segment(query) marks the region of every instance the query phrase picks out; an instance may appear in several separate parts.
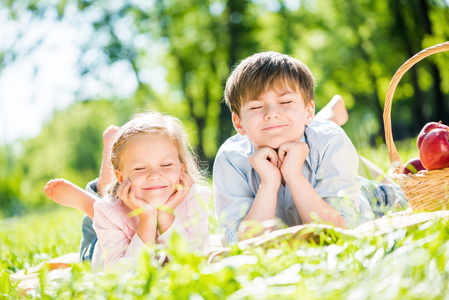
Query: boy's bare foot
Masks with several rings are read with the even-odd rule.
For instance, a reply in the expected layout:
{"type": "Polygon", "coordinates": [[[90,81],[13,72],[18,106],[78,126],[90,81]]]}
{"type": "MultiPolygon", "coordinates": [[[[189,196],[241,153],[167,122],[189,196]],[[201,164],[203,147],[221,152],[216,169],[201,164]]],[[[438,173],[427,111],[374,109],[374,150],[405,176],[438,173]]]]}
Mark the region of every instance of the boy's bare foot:
{"type": "Polygon", "coordinates": [[[335,123],[340,126],[344,125],[348,119],[348,113],[344,103],[343,98],[339,95],[335,95],[332,99],[324,108],[319,111],[315,117],[316,119],[333,121],[335,123]]]}
{"type": "Polygon", "coordinates": [[[115,175],[111,161],[111,153],[115,137],[119,129],[117,126],[111,125],[104,131],[103,136],[103,149],[102,162],[99,175],[98,188],[98,194],[103,197],[105,188],[111,183],[115,175]]]}
{"type": "Polygon", "coordinates": [[[98,200],[98,198],[82,189],[69,181],[64,179],[54,179],[47,182],[44,191],[47,197],[54,201],[54,202],[64,206],[75,208],[85,213],[90,217],[93,218],[93,203],[98,200]]]}

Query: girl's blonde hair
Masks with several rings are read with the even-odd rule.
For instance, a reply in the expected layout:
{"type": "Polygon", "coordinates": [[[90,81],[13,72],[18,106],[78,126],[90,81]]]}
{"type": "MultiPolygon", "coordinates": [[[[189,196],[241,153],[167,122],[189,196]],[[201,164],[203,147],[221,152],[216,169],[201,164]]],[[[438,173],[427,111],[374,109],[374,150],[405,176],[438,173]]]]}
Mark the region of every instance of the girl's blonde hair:
{"type": "MultiPolygon", "coordinates": [[[[154,111],[136,114],[132,116],[131,120],[123,125],[118,132],[115,138],[111,154],[111,160],[114,170],[120,170],[120,159],[130,139],[141,134],[151,133],[165,135],[171,139],[178,150],[180,162],[184,164],[186,173],[192,178],[193,182],[199,182],[203,180],[203,175],[201,170],[200,170],[196,154],[193,151],[188,139],[187,134],[181,121],[177,118],[154,111]]],[[[114,198],[116,194],[119,184],[118,180],[114,177],[114,181],[109,185],[107,192],[114,198]]]]}

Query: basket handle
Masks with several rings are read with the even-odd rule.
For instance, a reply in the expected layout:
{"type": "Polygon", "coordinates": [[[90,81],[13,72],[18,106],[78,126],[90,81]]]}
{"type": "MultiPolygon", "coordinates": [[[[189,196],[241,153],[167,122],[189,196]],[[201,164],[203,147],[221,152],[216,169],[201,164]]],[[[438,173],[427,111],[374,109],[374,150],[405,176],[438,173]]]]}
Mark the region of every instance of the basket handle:
{"type": "Polygon", "coordinates": [[[403,165],[402,164],[394,142],[391,127],[391,108],[394,92],[399,82],[404,74],[414,65],[418,62],[427,57],[433,54],[449,50],[449,40],[447,42],[430,47],[423,50],[416,54],[405,62],[396,72],[392,78],[389,85],[386,96],[384,107],[384,111],[383,115],[384,123],[385,137],[391,168],[394,173],[402,173],[403,169],[403,165]]]}

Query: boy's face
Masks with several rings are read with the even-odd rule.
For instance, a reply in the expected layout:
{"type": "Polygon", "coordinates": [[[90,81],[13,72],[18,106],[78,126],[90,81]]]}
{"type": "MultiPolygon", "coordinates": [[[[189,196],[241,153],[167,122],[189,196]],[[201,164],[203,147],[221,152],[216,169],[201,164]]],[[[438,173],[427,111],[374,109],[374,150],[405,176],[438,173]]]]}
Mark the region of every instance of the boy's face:
{"type": "Polygon", "coordinates": [[[242,135],[247,135],[255,148],[269,147],[275,149],[287,142],[299,142],[304,134],[305,125],[309,125],[313,119],[315,110],[314,103],[312,99],[306,107],[303,97],[300,92],[295,90],[286,85],[278,85],[264,92],[256,99],[252,99],[246,102],[241,108],[240,117],[233,113],[233,124],[237,131],[242,135]]]}

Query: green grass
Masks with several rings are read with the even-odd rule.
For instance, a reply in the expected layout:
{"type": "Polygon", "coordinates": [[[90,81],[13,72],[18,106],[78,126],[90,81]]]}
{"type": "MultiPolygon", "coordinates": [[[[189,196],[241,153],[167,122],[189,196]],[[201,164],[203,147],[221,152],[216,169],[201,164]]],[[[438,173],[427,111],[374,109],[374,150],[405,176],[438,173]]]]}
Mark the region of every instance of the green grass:
{"type": "Polygon", "coordinates": [[[22,217],[0,220],[0,227],[1,237],[0,241],[1,257],[1,265],[2,269],[14,271],[32,266],[50,258],[62,255],[71,252],[77,252],[81,235],[81,222],[82,214],[72,209],[62,207],[58,207],[57,209],[49,211],[42,211],[27,215],[22,217]]]}
{"type": "MultiPolygon", "coordinates": [[[[366,158],[385,171],[389,171],[390,165],[387,146],[385,144],[381,144],[377,149],[372,148],[367,146],[357,147],[358,153],[366,158]]],[[[404,141],[394,142],[400,157],[402,164],[405,164],[409,159],[420,156],[418,150],[416,146],[416,139],[409,139],[404,141]]]]}
{"type": "MultiPolygon", "coordinates": [[[[207,259],[185,252],[186,244],[175,236],[171,242],[172,247],[164,252],[156,250],[156,258],[167,254],[171,261],[163,267],[152,253],[142,253],[137,269],[125,267],[107,272],[94,272],[85,264],[75,264],[66,277],[57,280],[58,285],[51,285],[45,278],[46,269],[41,271],[41,287],[31,293],[18,293],[10,283],[9,276],[19,270],[34,266],[49,258],[77,251],[81,233],[80,226],[81,214],[70,209],[60,208],[55,210],[1,221],[0,225],[1,233],[0,240],[1,258],[0,299],[217,299],[425,299],[449,299],[449,222],[444,219],[433,220],[414,227],[393,230],[381,236],[360,238],[344,235],[334,230],[316,231],[317,239],[309,242],[297,240],[267,249],[260,247],[241,249],[236,246],[232,248],[230,254],[217,263],[207,265],[207,259]]],[[[381,157],[383,149],[372,155],[381,157]]]]}
{"type": "MultiPolygon", "coordinates": [[[[394,230],[380,237],[354,238],[331,230],[327,232],[316,232],[319,237],[316,242],[295,241],[292,245],[284,244],[267,250],[260,247],[246,249],[232,248],[231,255],[217,263],[208,265],[205,259],[183,251],[186,247],[180,239],[174,238],[172,242],[173,247],[166,253],[172,260],[163,267],[151,254],[142,254],[138,269],[124,268],[106,273],[94,273],[84,264],[75,264],[67,278],[61,279],[56,287],[50,287],[43,278],[41,282],[43,287],[34,294],[17,294],[8,282],[8,276],[16,267],[36,264],[48,256],[55,256],[76,250],[77,239],[59,232],[53,227],[55,219],[61,218],[60,213],[56,211],[44,215],[41,221],[35,220],[19,224],[17,219],[9,231],[20,235],[11,240],[2,235],[2,256],[6,254],[9,260],[2,262],[3,271],[0,280],[0,298],[13,299],[17,297],[47,299],[296,299],[300,296],[306,299],[439,299],[447,298],[449,278],[449,229],[447,220],[430,221],[414,228],[394,230]],[[30,234],[35,228],[48,230],[48,237],[38,243],[40,235],[30,238],[30,234]]],[[[70,232],[71,228],[65,226],[60,231],[70,232]]]]}
{"type": "Polygon", "coordinates": [[[1,263],[0,267],[1,271],[0,282],[0,299],[4,299],[5,295],[10,295],[10,299],[15,299],[15,292],[9,283],[9,275],[21,270],[29,268],[49,259],[73,252],[77,252],[81,236],[81,222],[82,214],[72,209],[68,209],[63,207],[58,207],[57,209],[49,211],[40,211],[20,217],[0,220],[0,250],[1,263]]]}

